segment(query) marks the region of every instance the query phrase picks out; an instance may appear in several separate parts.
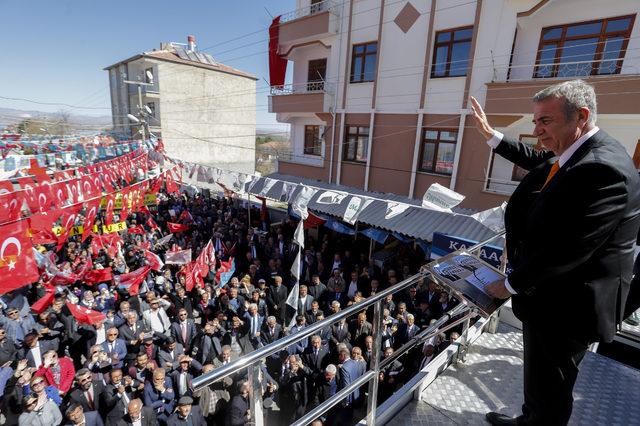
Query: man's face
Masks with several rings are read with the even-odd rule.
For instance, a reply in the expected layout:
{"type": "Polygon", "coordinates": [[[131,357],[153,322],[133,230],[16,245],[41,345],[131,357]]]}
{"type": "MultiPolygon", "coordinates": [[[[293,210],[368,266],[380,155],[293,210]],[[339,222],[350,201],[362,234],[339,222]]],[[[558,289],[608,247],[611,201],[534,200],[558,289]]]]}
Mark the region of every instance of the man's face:
{"type": "Polygon", "coordinates": [[[179,415],[183,417],[184,418],[188,416],[191,411],[192,406],[190,405],[179,405],[177,409],[179,413],[179,415]]]}
{"type": "Polygon", "coordinates": [[[92,382],[92,378],[90,373],[88,373],[78,378],[79,383],[82,388],[86,391],[87,390],[91,387],[92,382]]]}
{"type": "Polygon", "coordinates": [[[300,295],[300,297],[305,297],[307,294],[307,288],[305,287],[300,287],[299,291],[300,295]]]}
{"type": "Polygon", "coordinates": [[[534,134],[545,148],[552,151],[558,156],[563,152],[580,136],[581,130],[586,123],[585,113],[580,111],[573,116],[567,119],[564,108],[565,104],[565,100],[559,98],[551,97],[538,102],[534,103],[534,134]]]}
{"type": "Polygon", "coordinates": [[[109,330],[107,334],[107,339],[109,342],[113,342],[117,339],[118,333],[118,331],[114,329],[110,330],[109,330]]]}
{"type": "Polygon", "coordinates": [[[74,410],[69,413],[69,419],[72,423],[76,424],[80,424],[80,423],[83,419],[83,410],[81,406],[79,406],[74,410]]]}
{"type": "Polygon", "coordinates": [[[155,387],[158,387],[164,384],[165,376],[164,374],[160,373],[154,373],[153,376],[153,383],[155,387]]]}
{"type": "Polygon", "coordinates": [[[119,384],[122,379],[122,372],[118,370],[114,370],[111,374],[111,382],[114,384],[119,384]]]}
{"type": "Polygon", "coordinates": [[[311,342],[313,348],[315,349],[319,349],[321,345],[321,339],[313,339],[311,342]]]}
{"type": "Polygon", "coordinates": [[[223,361],[230,361],[231,353],[231,351],[229,350],[223,350],[222,353],[222,357],[223,361]]]}
{"type": "Polygon", "coordinates": [[[128,411],[129,414],[132,419],[137,420],[140,416],[141,411],[142,407],[142,404],[129,404],[128,411]]]}
{"type": "Polygon", "coordinates": [[[136,360],[138,368],[140,368],[141,369],[146,367],[148,360],[148,356],[145,354],[143,355],[138,356],[136,360]]]}
{"type": "Polygon", "coordinates": [[[185,311],[180,311],[178,315],[180,320],[181,321],[185,321],[187,318],[187,312],[185,311]]]}
{"type": "Polygon", "coordinates": [[[127,314],[129,312],[130,308],[129,303],[125,302],[124,302],[120,305],[120,309],[123,314],[127,314]]]}
{"type": "Polygon", "coordinates": [[[333,373],[325,372],[324,374],[325,378],[327,381],[328,382],[332,381],[335,376],[335,374],[333,373]]]}

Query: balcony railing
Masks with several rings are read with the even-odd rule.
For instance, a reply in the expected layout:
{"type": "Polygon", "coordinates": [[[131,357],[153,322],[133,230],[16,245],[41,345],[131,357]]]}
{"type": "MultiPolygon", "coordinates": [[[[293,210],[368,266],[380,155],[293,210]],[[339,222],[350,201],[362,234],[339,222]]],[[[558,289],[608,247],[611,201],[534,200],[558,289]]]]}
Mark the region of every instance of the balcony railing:
{"type": "Polygon", "coordinates": [[[326,11],[328,11],[334,2],[334,0],[325,0],[320,2],[312,4],[308,6],[298,9],[292,11],[281,15],[280,19],[280,23],[292,21],[303,17],[320,13],[326,11]]]}
{"type": "Polygon", "coordinates": [[[275,96],[310,93],[332,93],[333,85],[321,80],[316,81],[312,81],[304,83],[298,83],[279,86],[271,86],[271,95],[275,96]]]}
{"type": "MultiPolygon", "coordinates": [[[[373,308],[372,335],[374,339],[372,348],[371,369],[294,422],[296,426],[306,425],[318,418],[362,386],[368,384],[368,390],[365,415],[367,425],[375,425],[380,413],[377,413],[378,403],[377,399],[380,371],[410,350],[424,344],[429,338],[459,325],[463,324],[462,338],[463,342],[470,324],[470,319],[477,316],[476,310],[462,301],[429,326],[417,334],[388,357],[381,359],[382,325],[383,301],[387,296],[401,292],[429,275],[424,268],[421,272],[356,304],[350,306],[320,321],[314,323],[293,334],[284,337],[272,343],[262,347],[210,372],[194,379],[192,384],[195,391],[222,379],[247,369],[248,381],[253,389],[250,397],[252,424],[261,426],[265,423],[262,414],[263,403],[262,398],[263,381],[261,365],[267,357],[275,355],[295,344],[342,320],[357,314],[369,308],[373,308]]],[[[466,250],[471,253],[479,252],[481,248],[505,234],[501,233],[466,250]]]]}

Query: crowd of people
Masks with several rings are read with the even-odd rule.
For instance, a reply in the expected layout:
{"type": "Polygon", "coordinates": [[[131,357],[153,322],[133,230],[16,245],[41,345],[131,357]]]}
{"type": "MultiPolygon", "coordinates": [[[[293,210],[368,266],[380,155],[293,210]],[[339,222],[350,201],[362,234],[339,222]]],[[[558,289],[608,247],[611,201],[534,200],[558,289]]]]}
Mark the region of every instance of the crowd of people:
{"type": "MultiPolygon", "coordinates": [[[[261,389],[253,387],[246,372],[238,373],[197,390],[192,387],[193,379],[329,316],[417,273],[425,256],[408,244],[398,244],[396,256],[381,266],[369,257],[368,243],[323,229],[306,238],[296,308],[286,303],[296,279],[289,273],[299,247],[292,239],[297,221],[291,218],[271,225],[268,213],[248,215],[235,198],[163,193],[157,205],[129,215],[126,226],[143,232],[121,231],[119,247],[93,248],[90,241],[72,235],[61,249],[39,245],[38,251],[53,257],[58,268],[71,274],[89,266],[94,270],[111,268],[113,275],[105,282],[78,281],[57,286],[50,304],[36,313],[32,308],[50,292],[46,274],[36,283],[3,295],[0,299],[0,391],[3,421],[8,425],[216,425],[245,425],[252,420],[251,393],[261,391],[263,404],[260,409],[269,424],[289,424],[357,379],[371,367],[374,341],[371,309],[365,309],[352,318],[344,319],[266,359],[260,367],[261,389]],[[122,286],[119,277],[149,265],[149,250],[164,259],[166,252],[190,248],[195,258],[211,240],[215,248],[215,260],[202,282],[190,287],[184,266],[166,264],[149,272],[136,290],[122,286]],[[81,321],[66,303],[71,300],[84,310],[105,314],[96,320],[81,321]],[[157,242],[169,234],[167,224],[177,220],[189,227],[161,245],[157,242]],[[235,264],[227,283],[217,271],[223,261],[235,264]]],[[[384,301],[380,352],[387,358],[457,302],[433,282],[421,280],[404,292],[388,296],[384,301]]],[[[454,332],[434,338],[386,366],[380,373],[379,402],[389,397],[410,377],[459,336],[454,332]]],[[[356,423],[369,389],[364,385],[315,422],[331,425],[356,423]]]]}

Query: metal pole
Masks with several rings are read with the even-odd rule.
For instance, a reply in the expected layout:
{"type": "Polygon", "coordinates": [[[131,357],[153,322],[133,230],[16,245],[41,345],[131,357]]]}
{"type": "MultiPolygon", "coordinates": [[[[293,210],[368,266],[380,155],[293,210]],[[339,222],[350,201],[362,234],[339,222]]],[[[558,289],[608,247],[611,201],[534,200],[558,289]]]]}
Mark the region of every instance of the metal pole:
{"type": "Polygon", "coordinates": [[[374,339],[372,351],[371,370],[375,372],[373,379],[369,382],[367,406],[366,423],[368,425],[375,425],[376,421],[377,397],[379,382],[379,366],[380,356],[382,320],[382,301],[378,301],[374,306],[372,333],[374,339]]]}
{"type": "Polygon", "coordinates": [[[369,259],[371,259],[374,246],[374,241],[371,237],[370,241],[369,254],[369,259]]]}
{"type": "Polygon", "coordinates": [[[262,397],[262,389],[261,368],[261,363],[256,363],[249,367],[248,368],[248,380],[252,388],[252,392],[250,400],[250,407],[253,424],[257,426],[261,426],[264,425],[264,419],[262,397]]]}
{"type": "Polygon", "coordinates": [[[142,96],[142,92],[141,85],[137,85],[139,102],[140,125],[141,131],[141,137],[143,141],[146,140],[145,131],[145,123],[143,109],[142,96]]]}
{"type": "Polygon", "coordinates": [[[252,228],[251,227],[251,205],[250,194],[251,193],[247,192],[247,196],[248,208],[247,206],[248,214],[248,229],[252,228]]]}

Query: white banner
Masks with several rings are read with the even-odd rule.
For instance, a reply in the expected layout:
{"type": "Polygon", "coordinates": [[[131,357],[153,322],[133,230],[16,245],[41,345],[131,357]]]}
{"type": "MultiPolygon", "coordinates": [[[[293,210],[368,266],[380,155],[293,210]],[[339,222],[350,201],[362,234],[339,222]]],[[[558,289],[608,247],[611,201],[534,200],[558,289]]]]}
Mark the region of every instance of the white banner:
{"type": "Polygon", "coordinates": [[[471,216],[482,224],[490,229],[495,232],[499,232],[504,230],[504,214],[506,207],[507,203],[503,202],[501,206],[496,207],[474,214],[471,216]]]}
{"type": "Polygon", "coordinates": [[[305,186],[303,186],[291,206],[293,211],[294,212],[301,217],[302,221],[303,220],[307,219],[308,215],[307,206],[309,202],[314,195],[317,191],[317,189],[312,188],[305,186]]]}
{"type": "Polygon", "coordinates": [[[264,185],[259,194],[260,196],[265,197],[272,188],[278,181],[274,179],[269,178],[265,178],[264,185]]]}
{"type": "Polygon", "coordinates": [[[296,184],[295,184],[288,182],[284,182],[283,180],[283,185],[282,192],[280,197],[280,201],[289,202],[291,199],[292,194],[296,187],[296,184]]]}
{"type": "Polygon", "coordinates": [[[385,219],[391,219],[405,212],[411,205],[403,203],[397,202],[387,202],[387,207],[385,215],[385,219]]]}
{"type": "Polygon", "coordinates": [[[340,204],[348,195],[348,193],[343,192],[329,191],[325,191],[321,194],[320,194],[316,201],[317,203],[322,204],[333,205],[340,204]]]}
{"type": "Polygon", "coordinates": [[[351,198],[343,216],[344,221],[352,225],[356,222],[358,217],[363,210],[374,200],[370,199],[363,199],[363,198],[355,196],[351,198]]]}
{"type": "Polygon", "coordinates": [[[300,220],[296,229],[294,233],[294,237],[293,241],[302,249],[304,248],[304,231],[303,220],[300,220]]]}
{"type": "Polygon", "coordinates": [[[447,188],[437,183],[434,183],[428,188],[423,197],[422,202],[423,207],[436,210],[450,212],[452,207],[456,206],[464,200],[465,196],[447,188]]]}

